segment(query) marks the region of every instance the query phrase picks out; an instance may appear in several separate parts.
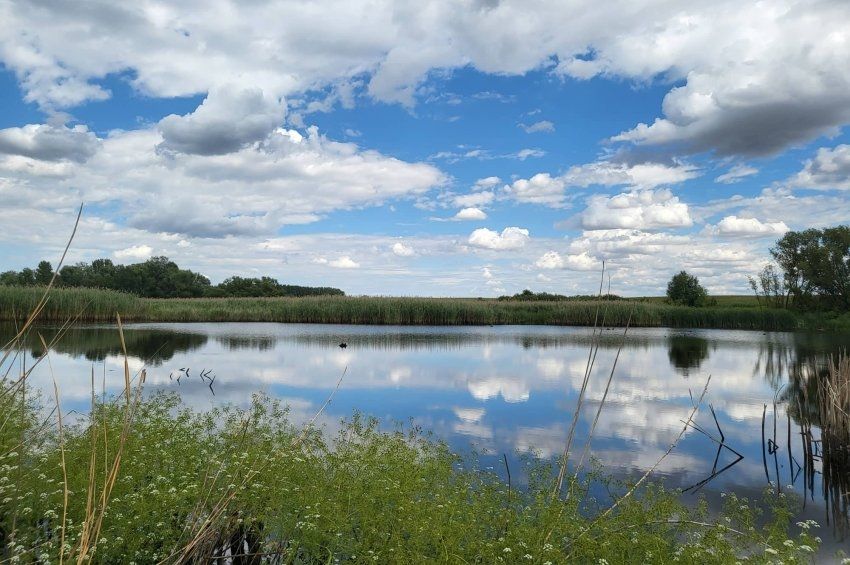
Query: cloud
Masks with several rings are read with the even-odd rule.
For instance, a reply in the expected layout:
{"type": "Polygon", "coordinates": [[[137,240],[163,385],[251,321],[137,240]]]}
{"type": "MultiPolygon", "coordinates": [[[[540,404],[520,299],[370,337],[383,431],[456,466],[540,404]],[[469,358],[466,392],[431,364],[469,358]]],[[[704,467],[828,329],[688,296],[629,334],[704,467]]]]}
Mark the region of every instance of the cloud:
{"type": "Polygon", "coordinates": [[[558,177],[553,177],[547,173],[537,173],[529,179],[519,179],[504,188],[504,192],[511,198],[522,203],[540,204],[551,207],[560,207],[564,205],[565,198],[564,191],[566,185],[563,179],[558,177]]]}
{"type": "Polygon", "coordinates": [[[487,214],[479,208],[469,207],[470,208],[465,208],[459,211],[453,218],[458,221],[473,220],[484,220],[487,218],[487,214]]]}
{"type": "Polygon", "coordinates": [[[534,148],[527,148],[521,150],[516,153],[516,158],[522,161],[526,160],[528,158],[536,158],[545,156],[546,152],[540,149],[534,148]]]}
{"type": "Polygon", "coordinates": [[[356,269],[360,267],[360,264],[352,259],[348,256],[344,256],[331,260],[321,257],[314,259],[314,263],[328,266],[339,269],[356,269]]]}
{"type": "Polygon", "coordinates": [[[496,250],[513,250],[520,249],[528,243],[529,239],[529,230],[516,227],[507,227],[500,233],[484,228],[479,228],[472,232],[468,239],[468,243],[473,246],[485,249],[496,250]]]}
{"type": "Polygon", "coordinates": [[[184,116],[168,115],[157,124],[163,138],[160,148],[186,153],[201,155],[220,155],[237,151],[250,144],[266,139],[272,131],[282,123],[285,112],[285,103],[257,88],[241,89],[232,85],[212,89],[201,105],[193,112],[184,116]]]}
{"type": "Polygon", "coordinates": [[[474,190],[481,190],[494,187],[501,183],[501,179],[496,176],[489,176],[489,177],[478,179],[475,183],[474,190]]]}
{"type": "Polygon", "coordinates": [[[94,133],[90,132],[85,125],[77,125],[71,128],[46,124],[31,124],[21,127],[13,127],[0,130],[0,154],[19,156],[41,161],[71,161],[81,163],[89,159],[97,150],[99,146],[99,141],[94,133]]]}
{"type": "Polygon", "coordinates": [[[823,147],[818,149],[814,158],[806,161],[803,169],[788,180],[787,184],[796,187],[820,190],[850,190],[850,145],[843,144],[832,148],[823,147]]]}
{"type": "Polygon", "coordinates": [[[581,216],[582,226],[586,229],[615,229],[619,228],[644,230],[648,229],[689,227],[693,225],[688,209],[688,205],[682,202],[667,189],[635,191],[620,194],[612,197],[594,196],[589,199],[587,207],[581,216]]]}
{"type": "Polygon", "coordinates": [[[137,245],[113,252],[114,257],[120,260],[132,259],[145,260],[151,257],[153,251],[152,247],[145,245],[137,245]]]}
{"type": "Polygon", "coordinates": [[[393,254],[400,257],[410,257],[416,254],[414,249],[412,247],[408,246],[401,242],[397,242],[393,244],[392,249],[393,254]]]}
{"type": "Polygon", "coordinates": [[[741,181],[743,178],[757,174],[759,170],[751,166],[739,163],[735,165],[726,172],[715,178],[715,182],[726,184],[733,184],[741,181]]]}
{"type": "Polygon", "coordinates": [[[519,179],[504,188],[504,194],[518,202],[539,204],[556,208],[564,206],[566,199],[566,190],[571,187],[585,188],[593,185],[608,186],[624,185],[635,188],[653,188],[660,185],[680,183],[698,176],[700,171],[692,166],[680,163],[669,165],[651,162],[633,164],[619,163],[604,160],[575,166],[562,175],[554,177],[547,173],[539,173],[528,179],[519,179]]]}
{"type": "Polygon", "coordinates": [[[527,133],[534,133],[543,132],[550,133],[555,131],[555,125],[550,121],[546,120],[542,120],[531,124],[527,124],[521,123],[517,125],[527,133]]]}
{"type": "Polygon", "coordinates": [[[716,226],[716,233],[723,236],[741,236],[748,237],[780,236],[789,231],[790,228],[783,222],[762,222],[755,218],[740,218],[734,215],[723,218],[716,226]]]}
{"type": "MultiPolygon", "coordinates": [[[[346,143],[332,142],[312,127],[303,135],[293,130],[275,129],[260,146],[252,145],[224,155],[205,155],[155,150],[164,139],[155,128],[130,131],[115,131],[99,142],[102,149],[85,162],[64,171],[61,179],[11,175],[6,178],[15,200],[4,199],[7,208],[13,205],[54,209],[82,201],[94,204],[112,202],[129,225],[153,233],[163,232],[198,237],[272,234],[283,226],[314,222],[333,210],[379,205],[390,200],[421,195],[445,182],[445,176],[436,168],[426,163],[409,163],[346,143]]],[[[8,168],[1,159],[0,168],[8,168]]]]}
{"type": "Polygon", "coordinates": [[[697,177],[700,173],[696,167],[681,163],[667,164],[652,162],[647,162],[632,164],[611,162],[603,160],[587,164],[574,166],[569,169],[562,177],[566,185],[582,187],[597,185],[607,186],[624,185],[636,188],[654,188],[661,185],[677,184],[697,177]]]}
{"type": "Polygon", "coordinates": [[[684,146],[689,151],[712,151],[722,155],[765,155],[831,133],[850,121],[850,69],[845,26],[850,16],[848,3],[828,0],[814,3],[716,0],[687,4],[642,0],[626,5],[585,1],[574,4],[552,3],[529,10],[520,2],[477,3],[433,2],[425,10],[385,1],[339,0],[305,12],[295,0],[275,0],[247,5],[233,0],[223,0],[205,13],[173,0],[150,10],[100,0],[86,10],[67,4],[10,3],[3,8],[4,31],[0,32],[0,61],[18,77],[27,101],[49,107],[66,107],[111,96],[101,79],[124,72],[137,92],[158,97],[197,95],[229,82],[261,88],[277,97],[337,85],[366,81],[365,91],[378,100],[414,105],[422,83],[433,71],[469,67],[487,74],[520,75],[545,67],[553,74],[584,80],[594,77],[617,77],[643,84],[658,79],[674,85],[664,98],[661,118],[650,124],[638,124],[615,138],[629,143],[684,146]],[[96,29],[98,33],[80,34],[81,29],[96,29]]]}
{"type": "Polygon", "coordinates": [[[599,269],[602,262],[585,252],[573,255],[573,254],[563,256],[555,251],[550,251],[539,257],[535,262],[535,266],[542,269],[563,269],[577,271],[586,271],[599,269]]]}
{"type": "Polygon", "coordinates": [[[476,207],[489,204],[494,200],[495,196],[492,192],[486,191],[481,192],[475,192],[468,194],[456,196],[452,199],[455,206],[464,207],[476,207]]]}

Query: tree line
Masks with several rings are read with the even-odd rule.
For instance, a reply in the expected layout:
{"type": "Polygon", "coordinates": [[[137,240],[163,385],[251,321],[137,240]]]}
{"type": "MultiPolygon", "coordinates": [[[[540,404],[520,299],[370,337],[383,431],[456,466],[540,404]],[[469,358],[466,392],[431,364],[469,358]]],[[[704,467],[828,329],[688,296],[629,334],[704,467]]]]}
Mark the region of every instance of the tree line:
{"type": "MultiPolygon", "coordinates": [[[[757,275],[748,277],[748,281],[760,305],[777,308],[791,308],[803,311],[829,311],[850,312],[850,226],[842,225],[834,227],[787,232],[769,251],[774,262],[766,264],[757,275]]],[[[667,289],[667,297],[671,302],[695,306],[706,305],[709,301],[708,294],[695,276],[682,271],[672,278],[667,289]]]]}
{"type": "MultiPolygon", "coordinates": [[[[216,285],[212,285],[209,279],[202,274],[181,268],[167,257],[152,257],[145,262],[127,265],[115,264],[109,259],[97,259],[89,263],[83,262],[62,267],[59,271],[54,284],[64,287],[77,287],[98,288],[121,291],[149,298],[237,297],[266,297],[344,295],[342,290],[329,287],[312,287],[283,284],[271,277],[250,278],[233,276],[216,285]]],[[[25,268],[20,271],[7,271],[0,274],[0,285],[13,286],[32,286],[49,284],[54,275],[53,266],[47,261],[41,261],[35,269],[25,268]]]]}

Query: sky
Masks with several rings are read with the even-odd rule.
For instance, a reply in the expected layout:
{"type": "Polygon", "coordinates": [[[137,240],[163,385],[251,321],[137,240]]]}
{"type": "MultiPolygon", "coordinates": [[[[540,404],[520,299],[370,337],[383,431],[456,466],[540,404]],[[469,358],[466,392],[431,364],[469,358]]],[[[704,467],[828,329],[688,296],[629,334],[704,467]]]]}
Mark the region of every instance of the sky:
{"type": "Polygon", "coordinates": [[[685,268],[715,294],[747,293],[747,278],[770,260],[769,249],[786,231],[850,223],[850,4],[845,1],[640,0],[596,1],[475,0],[418,2],[394,1],[213,0],[116,2],[105,1],[0,0],[0,271],[59,258],[81,202],[85,209],[67,261],[72,263],[106,257],[123,264],[163,255],[218,282],[229,276],[273,276],[288,284],[333,286],[355,295],[498,296],[528,289],[566,294],[595,294],[603,261],[614,294],[660,295],[671,275],[685,268]]]}

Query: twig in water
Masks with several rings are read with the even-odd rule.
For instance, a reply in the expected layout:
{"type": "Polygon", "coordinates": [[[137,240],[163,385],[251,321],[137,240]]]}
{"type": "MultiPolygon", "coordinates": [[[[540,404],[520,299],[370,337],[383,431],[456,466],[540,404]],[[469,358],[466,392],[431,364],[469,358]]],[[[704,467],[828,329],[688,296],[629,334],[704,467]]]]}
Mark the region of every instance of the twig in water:
{"type": "Polygon", "coordinates": [[[508,487],[508,498],[510,503],[512,493],[511,476],[510,470],[507,458],[505,453],[503,453],[503,459],[507,475],[508,487]]]}
{"type": "MultiPolygon", "coordinates": [[[[646,471],[638,481],[632,486],[628,492],[617,500],[606,510],[596,518],[593,521],[574,541],[577,541],[585,536],[600,521],[605,518],[618,507],[622,502],[631,497],[640,485],[647,479],[672,451],[678,444],[684,435],[693,419],[701,404],[703,399],[707,392],[711,378],[710,374],[703,390],[697,402],[694,406],[687,419],[685,425],[665,452],[650,469],[646,471]]],[[[551,529],[547,538],[551,533],[551,529]]]]}

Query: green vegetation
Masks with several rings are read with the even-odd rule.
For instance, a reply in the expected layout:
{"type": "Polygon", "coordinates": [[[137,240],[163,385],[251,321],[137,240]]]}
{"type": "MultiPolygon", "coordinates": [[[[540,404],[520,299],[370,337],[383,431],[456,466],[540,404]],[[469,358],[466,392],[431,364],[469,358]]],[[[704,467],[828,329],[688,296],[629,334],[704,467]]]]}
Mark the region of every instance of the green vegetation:
{"type": "Polygon", "coordinates": [[[504,301],[585,301],[590,300],[594,301],[603,300],[622,300],[623,298],[617,295],[612,294],[592,295],[574,295],[570,296],[543,292],[535,292],[527,289],[519,293],[508,296],[500,296],[497,300],[504,301]]]}
{"type": "MultiPolygon", "coordinates": [[[[223,297],[262,297],[344,295],[342,291],[334,288],[285,285],[270,277],[253,278],[231,277],[217,285],[212,285],[207,277],[189,270],[183,269],[166,257],[154,257],[144,262],[130,265],[117,265],[108,259],[97,259],[90,264],[84,263],[61,267],[54,284],[61,287],[105,289],[130,293],[141,297],[156,298],[223,297]]],[[[11,271],[0,273],[0,285],[15,286],[44,286],[50,282],[54,275],[51,263],[42,260],[35,270],[26,268],[19,272],[11,271]]]]}
{"type": "Polygon", "coordinates": [[[765,493],[766,513],[760,518],[750,501],[729,494],[721,517],[709,515],[704,504],[691,508],[681,503],[676,494],[650,484],[625,497],[629,487],[596,474],[620,503],[588,497],[588,482],[572,481],[564,488],[570,496],[553,498],[554,467],[532,460],[527,488],[518,488],[467,460],[466,466],[442,444],[431,441],[414,429],[380,432],[376,421],[354,416],[332,440],[313,429],[295,427],[280,404],[259,396],[248,410],[226,407],[199,414],[181,406],[177,397],[162,395],[143,400],[139,389],[106,403],[94,402],[91,414],[70,425],[22,400],[22,386],[5,381],[0,399],[5,421],[0,430],[0,544],[11,562],[86,561],[96,563],[206,562],[229,554],[246,555],[244,562],[258,563],[260,555],[282,563],[378,562],[383,563],[562,563],[566,562],[665,563],[673,557],[684,563],[774,562],[807,563],[819,544],[806,527],[797,538],[787,539],[793,513],[786,498],[765,493]]]}
{"type": "Polygon", "coordinates": [[[699,282],[698,278],[690,274],[683,270],[672,277],[667,286],[666,295],[668,299],[673,303],[693,307],[704,306],[708,300],[708,294],[706,290],[699,282]]]}
{"type": "MultiPolygon", "coordinates": [[[[624,326],[631,316],[631,326],[777,330],[792,330],[803,327],[804,319],[790,310],[749,307],[727,307],[693,308],[640,299],[607,301],[578,300],[574,301],[503,301],[492,299],[358,297],[337,296],[292,298],[144,299],[120,293],[87,289],[57,289],[52,292],[40,320],[61,321],[77,316],[84,321],[113,321],[115,313],[130,321],[193,322],[257,321],[262,322],[365,324],[392,325],[490,325],[515,324],[593,325],[599,304],[600,324],[607,326],[624,326]]],[[[0,287],[0,320],[20,320],[36,306],[43,293],[41,288],[0,287]]],[[[818,318],[807,321],[818,329],[822,321],[818,318]]]]}
{"type": "Polygon", "coordinates": [[[782,270],[784,287],[775,289],[774,294],[785,293],[796,308],[805,310],[828,309],[846,312],[850,311],[850,226],[839,226],[831,228],[806,230],[801,232],[787,232],[770,252],[782,270]]]}

